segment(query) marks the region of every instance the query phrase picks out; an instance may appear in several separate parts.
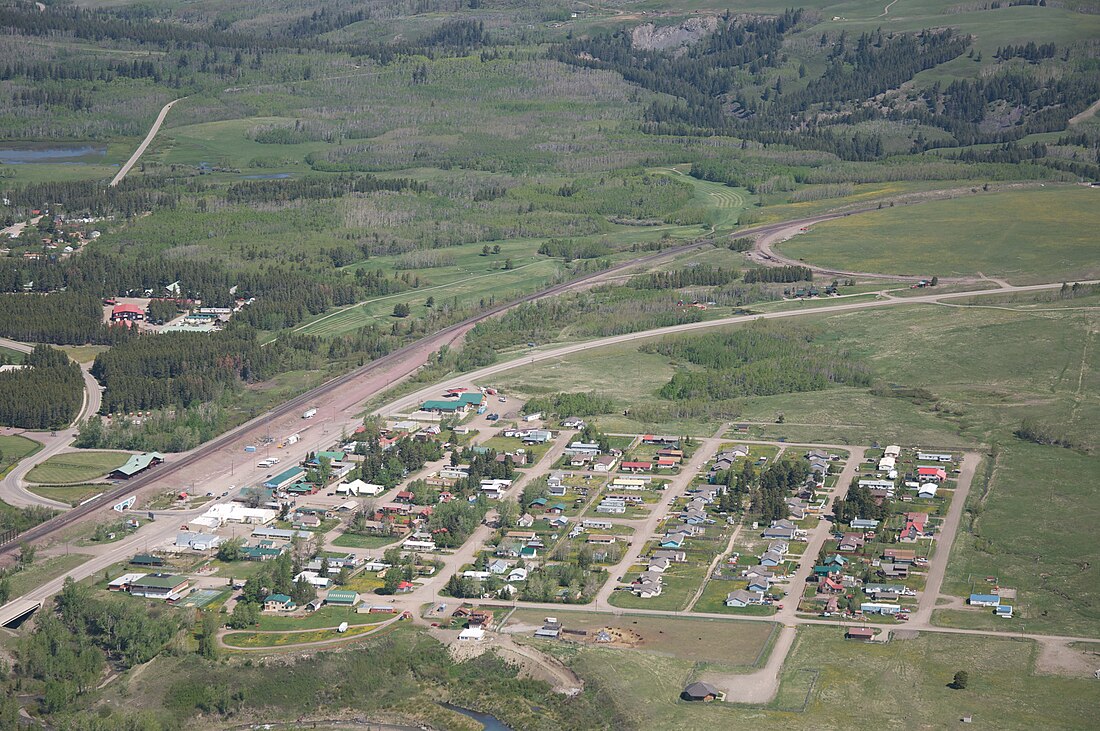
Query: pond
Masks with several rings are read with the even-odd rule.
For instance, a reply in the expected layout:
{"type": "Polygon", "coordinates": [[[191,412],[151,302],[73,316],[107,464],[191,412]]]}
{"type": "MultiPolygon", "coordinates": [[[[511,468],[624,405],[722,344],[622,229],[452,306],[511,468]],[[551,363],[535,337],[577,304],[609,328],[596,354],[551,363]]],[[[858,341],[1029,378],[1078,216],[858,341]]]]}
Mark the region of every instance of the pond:
{"type": "Polygon", "coordinates": [[[241,177],[246,180],[263,180],[286,179],[291,177],[291,173],[270,173],[268,174],[261,174],[245,175],[241,177]]]}
{"type": "Polygon", "coordinates": [[[510,727],[506,725],[494,716],[460,707],[449,703],[442,703],[443,707],[461,714],[473,719],[483,724],[485,731],[514,731],[510,727]]]}
{"type": "Polygon", "coordinates": [[[107,155],[106,145],[95,145],[84,143],[10,143],[0,143],[0,164],[56,163],[83,164],[98,162],[107,155]]]}

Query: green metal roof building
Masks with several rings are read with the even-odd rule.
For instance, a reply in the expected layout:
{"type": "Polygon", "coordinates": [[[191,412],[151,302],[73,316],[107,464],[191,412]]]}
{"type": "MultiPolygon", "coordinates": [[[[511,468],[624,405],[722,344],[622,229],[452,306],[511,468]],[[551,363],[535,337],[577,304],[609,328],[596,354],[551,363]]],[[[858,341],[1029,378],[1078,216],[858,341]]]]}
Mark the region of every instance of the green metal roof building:
{"type": "Polygon", "coordinates": [[[129,478],[151,467],[164,461],[164,455],[158,452],[151,452],[143,454],[131,455],[125,463],[110,474],[114,477],[129,478]]]}
{"type": "Polygon", "coordinates": [[[484,396],[480,393],[463,393],[456,399],[440,399],[425,401],[421,406],[421,410],[426,411],[435,411],[447,413],[452,413],[460,411],[465,411],[471,406],[479,405],[483,402],[484,396]]]}
{"type": "Polygon", "coordinates": [[[273,489],[278,489],[292,483],[296,482],[305,475],[305,470],[300,467],[292,467],[264,482],[262,486],[273,489]]]}

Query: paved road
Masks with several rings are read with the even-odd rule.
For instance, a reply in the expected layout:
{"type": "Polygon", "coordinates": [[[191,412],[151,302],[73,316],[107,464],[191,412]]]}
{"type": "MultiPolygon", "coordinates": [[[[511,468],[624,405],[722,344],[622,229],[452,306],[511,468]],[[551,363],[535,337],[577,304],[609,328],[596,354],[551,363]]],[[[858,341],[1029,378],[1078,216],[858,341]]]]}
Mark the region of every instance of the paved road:
{"type": "MultiPolygon", "coordinates": [[[[98,412],[102,398],[102,388],[89,371],[90,364],[81,364],[81,370],[84,381],[84,395],[82,407],[72,425],[66,429],[49,432],[18,432],[19,434],[42,444],[42,449],[19,462],[0,482],[0,500],[17,507],[43,506],[67,510],[71,505],[39,496],[24,488],[23,481],[27,473],[34,467],[52,456],[70,450],[78,431],[77,425],[90,415],[98,412]]],[[[34,346],[0,337],[0,346],[25,353],[30,353],[34,346]]]]}
{"type": "Polygon", "coordinates": [[[162,108],[146,136],[128,160],[122,166],[110,182],[108,186],[113,187],[123,180],[131,169],[137,162],[154,138],[162,125],[168,113],[174,105],[183,98],[170,101],[162,108]]]}

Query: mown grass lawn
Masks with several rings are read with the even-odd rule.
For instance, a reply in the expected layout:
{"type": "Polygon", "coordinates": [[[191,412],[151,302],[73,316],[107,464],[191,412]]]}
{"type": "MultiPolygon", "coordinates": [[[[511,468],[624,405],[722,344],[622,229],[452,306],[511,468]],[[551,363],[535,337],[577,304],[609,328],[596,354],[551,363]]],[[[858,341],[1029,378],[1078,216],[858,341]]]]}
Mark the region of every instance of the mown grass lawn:
{"type": "Polygon", "coordinates": [[[68,503],[74,506],[87,499],[104,491],[110,486],[103,483],[81,484],[57,486],[53,485],[30,485],[27,489],[34,494],[50,499],[68,503]]]}
{"type": "Polygon", "coordinates": [[[54,455],[32,469],[26,477],[27,481],[42,484],[58,485],[79,483],[103,477],[126,462],[130,455],[120,452],[98,451],[81,451],[54,455]]]}

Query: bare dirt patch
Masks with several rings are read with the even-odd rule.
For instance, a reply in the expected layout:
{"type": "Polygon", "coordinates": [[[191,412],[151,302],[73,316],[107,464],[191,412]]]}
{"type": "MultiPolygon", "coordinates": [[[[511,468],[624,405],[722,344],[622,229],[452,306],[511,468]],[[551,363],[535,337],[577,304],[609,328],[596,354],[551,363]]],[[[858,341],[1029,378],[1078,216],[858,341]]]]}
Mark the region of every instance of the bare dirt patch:
{"type": "Polygon", "coordinates": [[[1057,675],[1072,677],[1092,677],[1100,667],[1100,643],[1074,643],[1052,640],[1040,640],[1035,665],[1036,674],[1057,675]]]}

